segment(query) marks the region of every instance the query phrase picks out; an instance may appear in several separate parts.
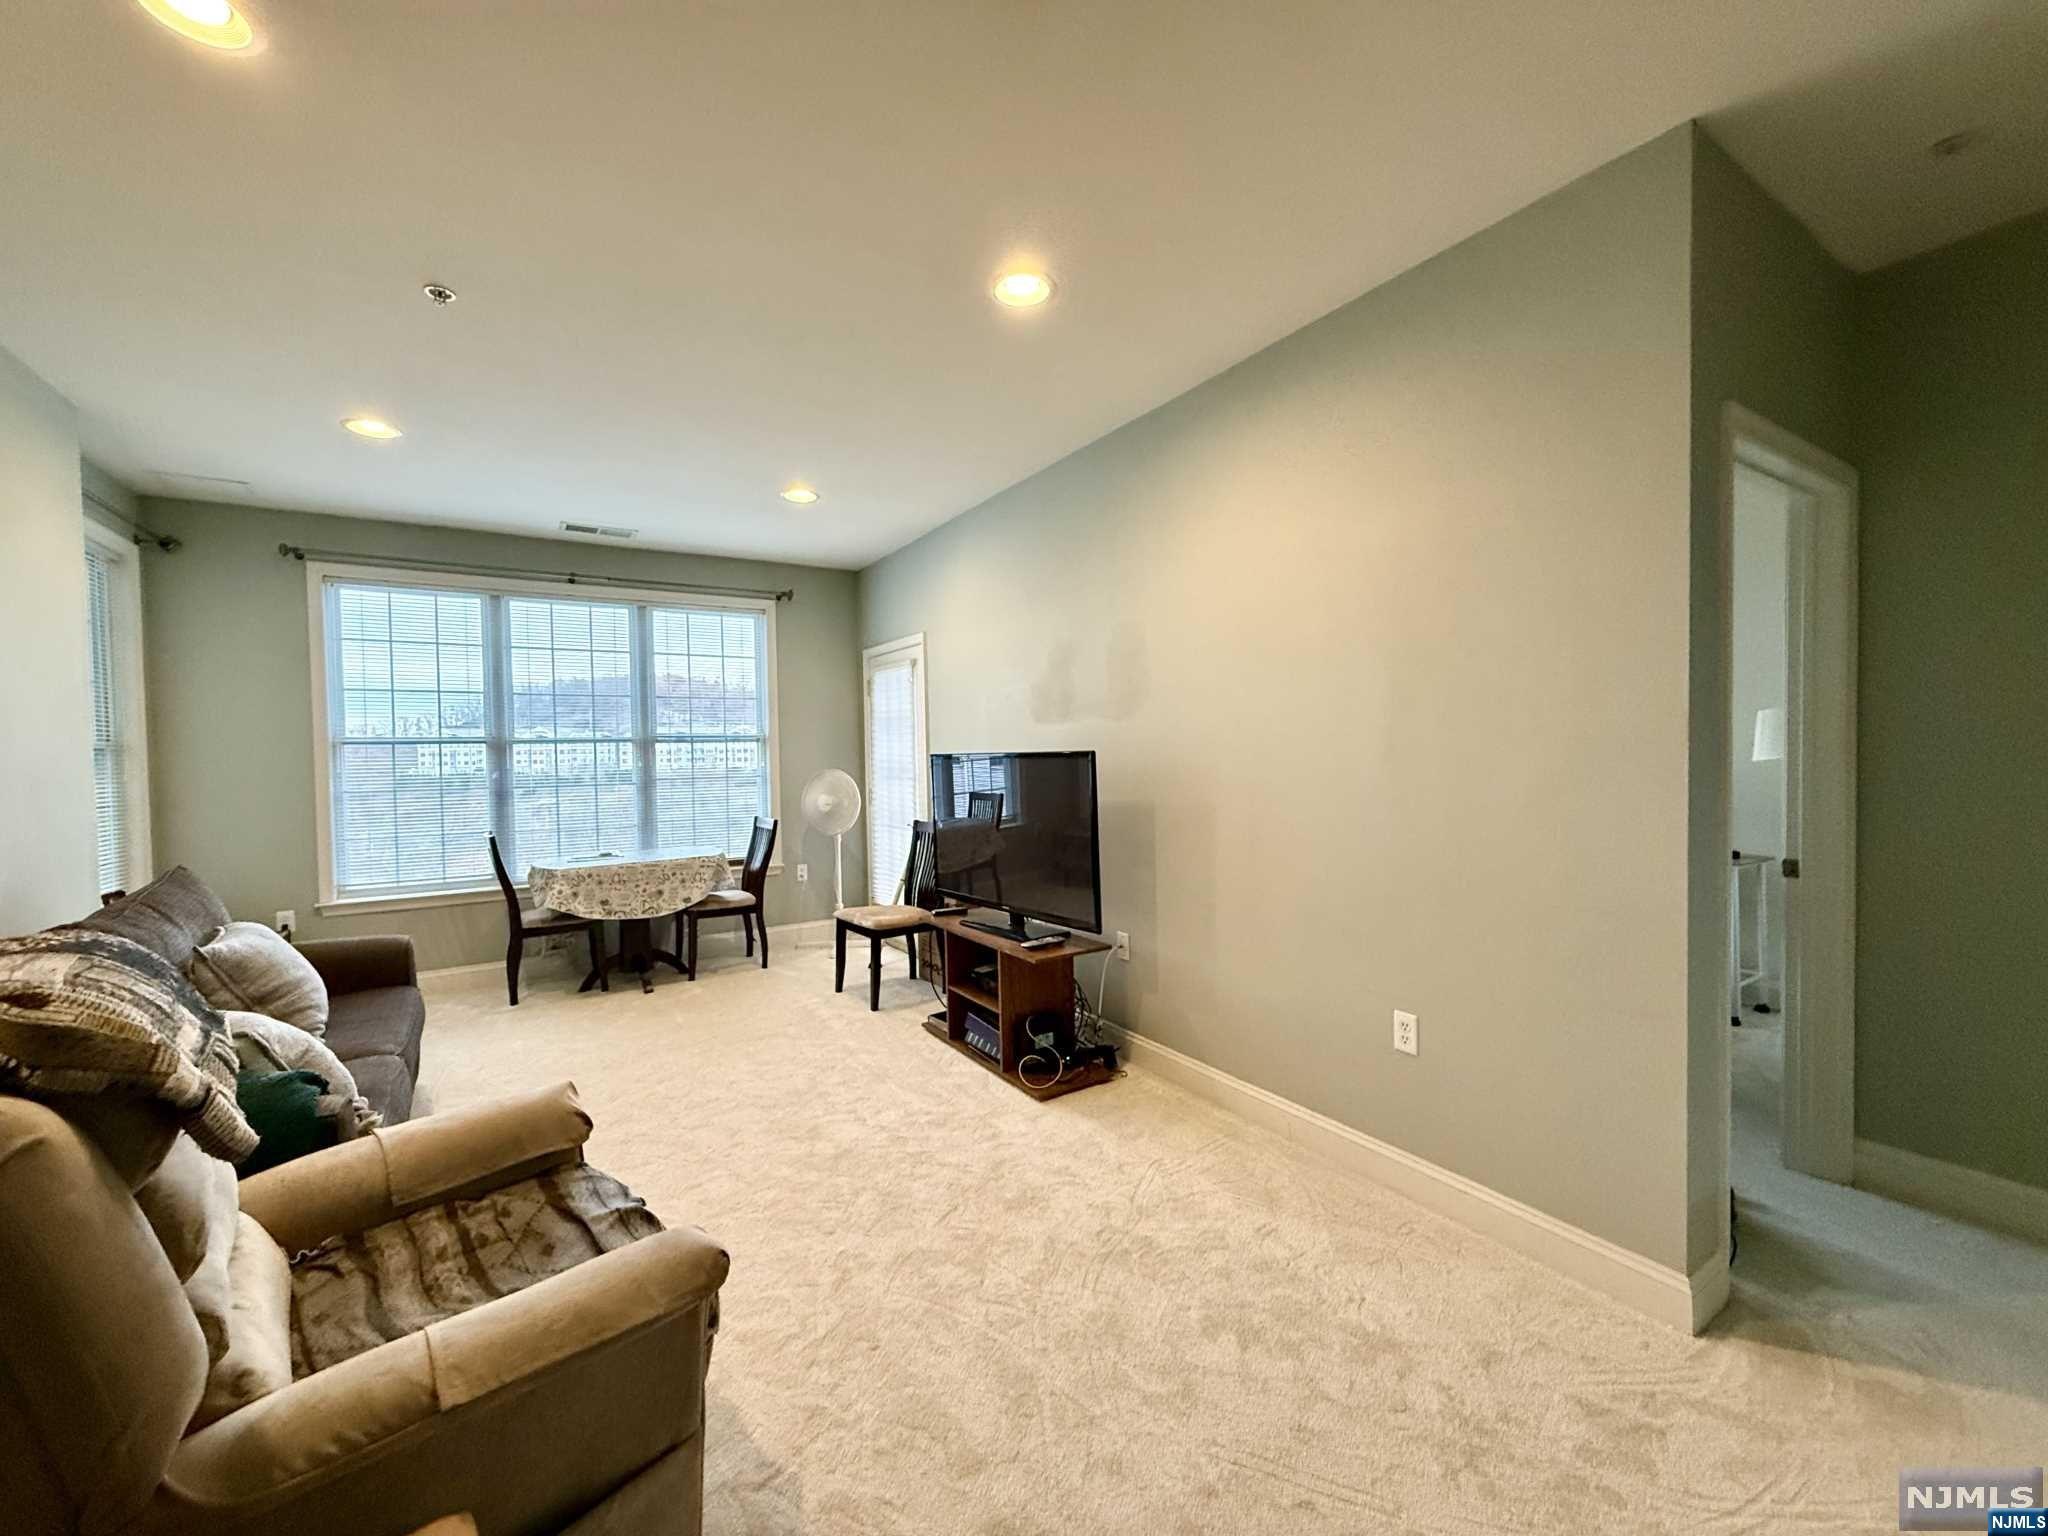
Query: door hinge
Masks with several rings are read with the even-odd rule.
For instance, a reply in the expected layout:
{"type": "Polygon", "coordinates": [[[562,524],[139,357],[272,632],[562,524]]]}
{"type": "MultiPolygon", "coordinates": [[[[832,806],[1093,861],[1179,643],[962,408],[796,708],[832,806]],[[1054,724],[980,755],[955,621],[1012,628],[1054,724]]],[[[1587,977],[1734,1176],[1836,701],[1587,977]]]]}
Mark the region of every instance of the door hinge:
{"type": "Polygon", "coordinates": [[[1800,877],[1800,860],[1796,857],[1781,859],[1781,877],[1788,879],[1796,879],[1800,877]]]}

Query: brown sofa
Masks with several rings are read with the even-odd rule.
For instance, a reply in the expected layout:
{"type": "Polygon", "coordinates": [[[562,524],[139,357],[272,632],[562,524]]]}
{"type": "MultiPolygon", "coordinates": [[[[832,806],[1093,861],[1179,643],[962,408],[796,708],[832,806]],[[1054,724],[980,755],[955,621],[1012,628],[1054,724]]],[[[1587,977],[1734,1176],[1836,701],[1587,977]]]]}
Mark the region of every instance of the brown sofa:
{"type": "MultiPolygon", "coordinates": [[[[451,1512],[470,1511],[485,1536],[693,1536],[701,1530],[704,1383],[728,1256],[701,1231],[657,1230],[566,1267],[521,1251],[546,1277],[417,1327],[291,1380],[201,1428],[191,1427],[209,1378],[208,1349],[190,1299],[134,1194],[146,1173],[121,1175],[98,1142],[48,1105],[0,1094],[0,1529],[23,1536],[399,1536],[451,1512]]],[[[374,1132],[243,1180],[235,1245],[276,1245],[266,1264],[340,1236],[359,1253],[402,1248],[412,1224],[457,1219],[450,1202],[541,1185],[546,1199],[576,1173],[590,1125],[568,1083],[374,1132]]],[[[271,1339],[303,1321],[294,1269],[290,1325],[273,1311],[249,1325],[271,1339]]],[[[245,1326],[239,1288],[232,1329],[245,1326]]]]}
{"type": "MultiPolygon", "coordinates": [[[[358,1091],[390,1126],[409,1119],[418,1075],[425,1016],[411,940],[403,935],[307,941],[296,946],[322,976],[331,998],[325,1041],[356,1079],[358,1091]]],[[[182,864],[136,892],[119,896],[74,925],[130,939],[157,953],[182,972],[189,964],[194,949],[230,920],[226,906],[182,864]]]]}

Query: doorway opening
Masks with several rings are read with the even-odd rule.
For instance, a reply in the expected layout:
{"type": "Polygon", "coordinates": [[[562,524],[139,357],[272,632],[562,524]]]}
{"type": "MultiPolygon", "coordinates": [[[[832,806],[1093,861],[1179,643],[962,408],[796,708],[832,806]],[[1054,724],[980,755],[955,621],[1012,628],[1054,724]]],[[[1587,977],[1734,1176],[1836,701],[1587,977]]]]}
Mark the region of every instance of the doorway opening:
{"type": "Polygon", "coordinates": [[[1854,1084],[1856,476],[1848,466],[1740,407],[1729,406],[1724,423],[1726,509],[1732,534],[1731,783],[1729,814],[1729,981],[1732,1168],[1761,1156],[1797,1172],[1845,1185],[1853,1175],[1854,1084]]]}
{"type": "Polygon", "coordinates": [[[918,634],[866,648],[863,653],[865,750],[869,901],[875,904],[892,904],[908,860],[913,821],[930,817],[929,800],[924,637],[918,634]]]}

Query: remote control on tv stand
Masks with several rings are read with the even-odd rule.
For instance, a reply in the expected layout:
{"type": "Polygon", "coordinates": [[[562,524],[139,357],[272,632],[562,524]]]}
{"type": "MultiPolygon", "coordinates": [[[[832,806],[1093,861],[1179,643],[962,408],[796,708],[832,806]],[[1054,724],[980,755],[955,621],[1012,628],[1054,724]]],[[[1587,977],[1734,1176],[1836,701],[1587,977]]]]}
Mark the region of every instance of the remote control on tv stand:
{"type": "Polygon", "coordinates": [[[1021,941],[1020,947],[1031,950],[1055,947],[1065,942],[1066,935],[1060,934],[1054,934],[1021,941]]]}

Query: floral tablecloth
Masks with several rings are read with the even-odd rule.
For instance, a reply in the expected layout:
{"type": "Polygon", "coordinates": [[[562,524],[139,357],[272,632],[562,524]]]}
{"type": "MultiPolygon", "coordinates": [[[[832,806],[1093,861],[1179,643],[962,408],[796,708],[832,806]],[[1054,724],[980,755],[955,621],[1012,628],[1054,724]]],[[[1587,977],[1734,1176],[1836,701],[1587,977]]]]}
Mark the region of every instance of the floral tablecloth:
{"type": "Polygon", "coordinates": [[[589,919],[641,919],[668,916],[699,901],[709,892],[735,886],[727,856],[721,853],[660,854],[568,860],[530,866],[527,883],[535,905],[589,919]]]}

